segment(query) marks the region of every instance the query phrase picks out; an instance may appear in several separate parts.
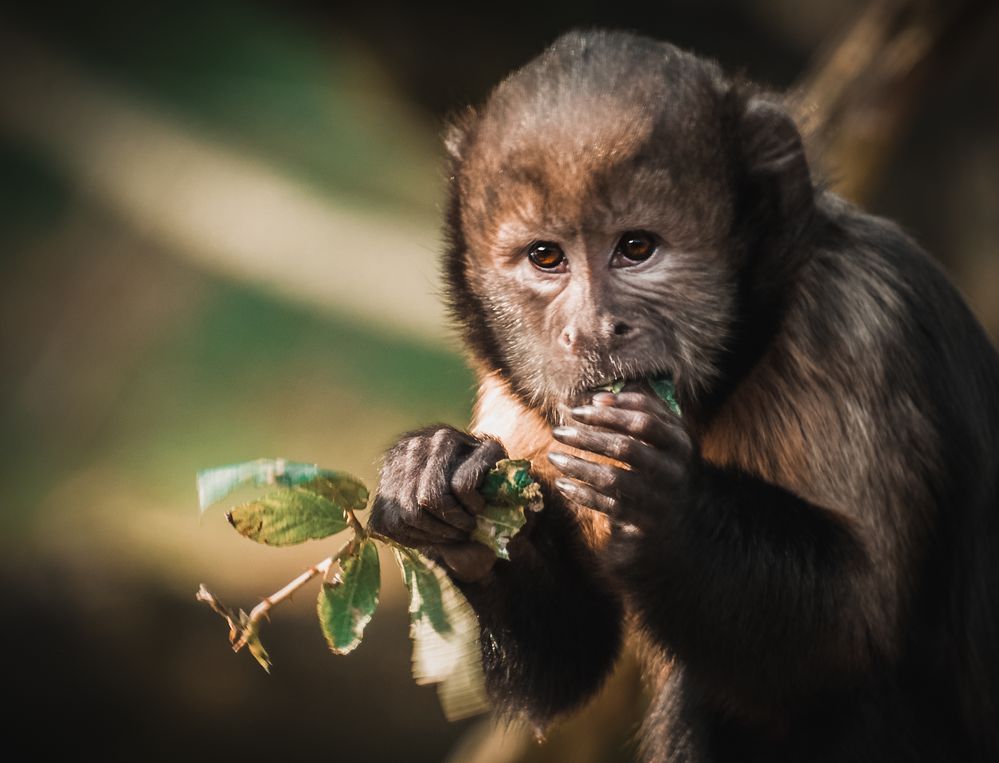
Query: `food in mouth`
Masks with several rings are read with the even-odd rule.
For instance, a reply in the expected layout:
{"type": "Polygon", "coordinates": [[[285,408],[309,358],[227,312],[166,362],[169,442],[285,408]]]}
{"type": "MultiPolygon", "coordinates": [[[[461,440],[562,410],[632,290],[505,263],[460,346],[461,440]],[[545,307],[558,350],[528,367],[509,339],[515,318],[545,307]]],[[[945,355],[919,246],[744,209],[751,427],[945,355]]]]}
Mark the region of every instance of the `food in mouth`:
{"type": "MultiPolygon", "coordinates": [[[[681,410],[677,400],[675,386],[672,379],[668,374],[648,378],[638,384],[647,385],[676,415],[681,415],[681,410]]],[[[623,379],[617,379],[594,388],[594,391],[604,391],[616,394],[622,391],[632,381],[623,379]]]]}

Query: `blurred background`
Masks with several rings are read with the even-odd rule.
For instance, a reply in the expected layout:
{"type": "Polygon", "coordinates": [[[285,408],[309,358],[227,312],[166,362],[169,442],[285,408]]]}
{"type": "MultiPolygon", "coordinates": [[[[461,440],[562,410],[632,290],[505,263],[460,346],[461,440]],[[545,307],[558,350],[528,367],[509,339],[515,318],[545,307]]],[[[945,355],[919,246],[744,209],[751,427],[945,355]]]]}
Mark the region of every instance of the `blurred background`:
{"type": "MultiPolygon", "coordinates": [[[[36,758],[70,740],[109,759],[286,759],[628,761],[641,703],[634,664],[627,659],[603,698],[537,748],[522,731],[503,736],[485,719],[446,723],[432,691],[411,682],[404,593],[394,567],[384,560],[382,602],[361,647],[347,658],[330,656],[316,622],[313,588],[280,608],[263,633],[275,666],[267,676],[246,653],[231,654],[222,622],[192,596],[202,581],[229,604],[249,607],[330,551],[322,542],[280,551],[256,546],[230,531],[220,509],[199,519],[193,475],[201,467],[278,455],[353,472],[374,487],[378,457],[400,431],[441,420],[461,427],[469,416],[473,383],[442,314],[436,268],[442,183],[440,128],[447,112],[482,100],[492,85],[570,27],[604,25],[638,30],[695,50],[774,87],[827,87],[838,60],[836,42],[870,7],[860,0],[676,0],[654,4],[584,0],[511,0],[493,8],[464,3],[188,1],[159,4],[96,0],[71,6],[39,2],[0,9],[0,443],[3,447],[0,555],[5,682],[16,711],[10,725],[16,739],[29,719],[54,733],[28,740],[36,758]]],[[[999,326],[999,23],[987,13],[951,32],[889,98],[863,93],[854,124],[880,126],[864,151],[832,150],[828,176],[871,210],[895,218],[940,260],[995,338],[999,326]],[[890,119],[871,120],[888,103],[890,119]]],[[[855,146],[846,126],[820,139],[855,146]]],[[[801,114],[826,118],[827,111],[804,103],[801,114]]]]}

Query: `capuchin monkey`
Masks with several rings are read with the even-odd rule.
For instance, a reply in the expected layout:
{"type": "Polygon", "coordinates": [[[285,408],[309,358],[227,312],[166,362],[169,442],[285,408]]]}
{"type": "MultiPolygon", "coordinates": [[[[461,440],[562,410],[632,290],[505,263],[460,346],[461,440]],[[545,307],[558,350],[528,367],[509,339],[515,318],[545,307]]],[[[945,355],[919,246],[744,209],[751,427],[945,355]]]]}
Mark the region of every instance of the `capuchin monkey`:
{"type": "Polygon", "coordinates": [[[999,761],[999,356],[957,292],[929,257],[893,223],[865,213],[814,183],[797,128],[777,97],[724,75],[716,64],[660,42],[620,32],[569,33],[495,89],[482,109],[465,113],[451,128],[445,268],[448,300],[479,381],[478,400],[468,433],[442,425],[407,434],[386,454],[371,526],[443,563],[478,614],[487,687],[498,708],[542,726],[590,699],[610,673],[627,630],[641,637],[652,699],[641,737],[646,761],[999,761]],[[546,505],[511,543],[509,562],[468,539],[483,502],[477,491],[487,470],[503,457],[530,459],[546,505]],[[649,379],[671,378],[682,415],[653,395],[649,379]],[[626,383],[619,394],[595,391],[615,379],[626,383]]]}

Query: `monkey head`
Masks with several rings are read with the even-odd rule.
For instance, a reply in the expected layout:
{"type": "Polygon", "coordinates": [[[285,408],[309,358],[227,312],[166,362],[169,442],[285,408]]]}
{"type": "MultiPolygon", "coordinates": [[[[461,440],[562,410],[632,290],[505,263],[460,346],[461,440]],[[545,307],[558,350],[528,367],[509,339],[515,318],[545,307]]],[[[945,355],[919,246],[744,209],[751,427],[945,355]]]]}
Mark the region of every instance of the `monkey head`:
{"type": "MultiPolygon", "coordinates": [[[[748,219],[759,232],[761,219],[773,230],[790,230],[786,217],[803,217],[813,195],[796,128],[783,112],[726,81],[717,66],[663,43],[623,33],[597,32],[565,34],[546,52],[497,86],[480,112],[469,111],[452,126],[446,141],[451,158],[447,274],[449,304],[478,366],[500,374],[523,401],[556,423],[565,409],[581,402],[594,388],[613,380],[672,375],[681,399],[690,401],[711,388],[747,309],[747,276],[765,257],[790,259],[776,236],[746,235],[748,219]]],[[[764,280],[773,285],[787,267],[768,265],[764,280]]]]}

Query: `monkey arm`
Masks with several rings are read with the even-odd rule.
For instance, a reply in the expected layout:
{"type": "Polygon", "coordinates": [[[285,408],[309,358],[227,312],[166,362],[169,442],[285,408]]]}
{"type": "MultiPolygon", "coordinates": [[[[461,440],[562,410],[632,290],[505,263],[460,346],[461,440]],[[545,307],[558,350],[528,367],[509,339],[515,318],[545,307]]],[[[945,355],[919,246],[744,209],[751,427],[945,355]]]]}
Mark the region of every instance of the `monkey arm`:
{"type": "Polygon", "coordinates": [[[875,658],[872,644],[888,645],[893,640],[887,612],[881,611],[875,594],[883,584],[873,580],[875,573],[854,523],[845,516],[810,503],[777,486],[738,471],[701,464],[689,497],[663,509],[663,521],[642,533],[616,533],[611,564],[628,591],[647,630],[711,685],[730,686],[752,702],[764,698],[790,698],[833,685],[848,684],[858,679],[875,658]]]}
{"type": "Polygon", "coordinates": [[[543,724],[558,714],[573,709],[595,693],[610,672],[621,645],[622,604],[599,577],[599,566],[593,553],[585,544],[574,519],[557,497],[545,495],[545,507],[509,545],[511,560],[497,562],[489,578],[479,584],[455,581],[477,613],[480,621],[483,662],[490,695],[504,711],[524,713],[536,723],[543,724]]]}

